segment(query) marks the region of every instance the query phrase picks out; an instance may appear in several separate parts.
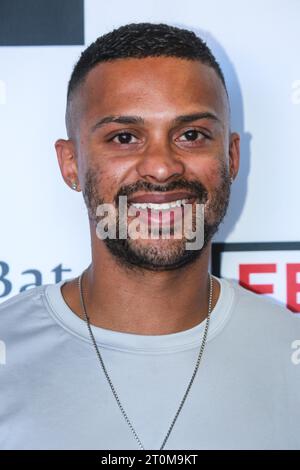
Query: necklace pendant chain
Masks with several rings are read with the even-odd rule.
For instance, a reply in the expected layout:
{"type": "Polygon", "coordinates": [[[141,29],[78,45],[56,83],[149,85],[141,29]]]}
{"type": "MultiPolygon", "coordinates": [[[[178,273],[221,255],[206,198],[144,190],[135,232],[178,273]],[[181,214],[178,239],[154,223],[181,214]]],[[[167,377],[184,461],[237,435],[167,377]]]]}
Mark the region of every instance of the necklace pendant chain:
{"type": "MultiPolygon", "coordinates": [[[[117,403],[122,414],[141,450],[145,450],[145,449],[131,422],[128,417],[122,405],[118,395],[114,387],[106,368],[101,355],[92,330],[89,318],[87,314],[83,297],[82,277],[85,271],[83,271],[78,279],[78,285],[81,305],[91,341],[93,345],[100,364],[106,378],[117,403]]],[[[187,397],[193,383],[200,364],[206,343],[208,333],[210,317],[212,307],[213,287],[213,282],[211,274],[209,274],[209,287],[208,310],[204,332],[202,341],[199,353],[193,373],[185,393],[182,399],[177,411],[159,450],[163,450],[186,400],[187,397]]]]}

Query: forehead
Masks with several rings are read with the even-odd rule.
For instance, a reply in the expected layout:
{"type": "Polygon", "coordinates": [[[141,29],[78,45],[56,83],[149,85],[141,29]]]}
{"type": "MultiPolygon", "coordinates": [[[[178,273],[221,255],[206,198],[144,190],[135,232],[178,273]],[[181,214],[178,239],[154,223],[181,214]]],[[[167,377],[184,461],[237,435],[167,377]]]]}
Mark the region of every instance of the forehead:
{"type": "Polygon", "coordinates": [[[228,116],[228,104],[226,92],[220,78],[212,68],[198,61],[189,60],[170,57],[150,57],[141,59],[119,59],[98,64],[88,74],[79,92],[80,111],[81,117],[88,121],[102,114],[119,114],[124,113],[141,114],[146,120],[148,115],[157,118],[167,116],[169,112],[171,118],[176,114],[182,114],[183,110],[201,110],[210,111],[218,115],[224,122],[228,116]]]}

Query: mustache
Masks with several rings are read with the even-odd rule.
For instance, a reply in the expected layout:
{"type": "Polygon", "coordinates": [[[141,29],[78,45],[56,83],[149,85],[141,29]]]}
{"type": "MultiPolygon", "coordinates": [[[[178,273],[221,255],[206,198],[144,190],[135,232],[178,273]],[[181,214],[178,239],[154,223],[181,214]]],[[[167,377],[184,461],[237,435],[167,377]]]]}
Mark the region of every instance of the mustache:
{"type": "Polygon", "coordinates": [[[119,196],[126,196],[128,197],[134,194],[134,193],[142,191],[146,193],[149,192],[167,192],[177,190],[186,190],[192,193],[196,196],[198,202],[203,204],[207,201],[208,197],[208,192],[204,186],[201,182],[195,180],[189,181],[185,179],[174,181],[166,185],[155,184],[148,182],[144,181],[140,181],[127,185],[122,186],[118,191],[115,197],[115,203],[118,207],[119,196]]]}

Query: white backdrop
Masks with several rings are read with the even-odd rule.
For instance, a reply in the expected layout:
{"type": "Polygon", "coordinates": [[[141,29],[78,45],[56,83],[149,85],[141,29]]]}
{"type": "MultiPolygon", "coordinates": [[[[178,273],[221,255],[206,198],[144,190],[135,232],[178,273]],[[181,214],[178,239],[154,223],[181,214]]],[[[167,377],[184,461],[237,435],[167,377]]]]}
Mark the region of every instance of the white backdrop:
{"type": "MultiPolygon", "coordinates": [[[[0,260],[0,302],[17,293],[23,286],[37,282],[52,283],[61,279],[53,270],[61,265],[70,271],[62,272],[62,278],[76,276],[90,261],[90,246],[87,216],[81,193],[74,192],[65,185],[60,174],[53,144],[58,137],[65,137],[64,116],[67,83],[73,66],[83,48],[99,36],[121,25],[131,22],[163,22],[191,29],[206,40],[218,59],[225,73],[232,104],[232,129],[240,132],[242,139],[242,153],[240,173],[234,185],[229,213],[215,240],[228,243],[263,242],[288,242],[300,240],[299,203],[299,182],[300,166],[299,143],[300,103],[300,62],[299,58],[300,30],[300,0],[294,0],[226,0],[185,0],[145,0],[111,0],[107,2],[96,0],[85,0],[85,46],[44,46],[0,47],[0,147],[1,169],[0,199],[1,203],[0,260]],[[41,279],[36,278],[32,270],[41,274],[41,279]],[[7,265],[10,271],[4,276],[3,271],[7,265]]],[[[272,263],[279,260],[282,266],[276,276],[256,274],[255,283],[275,282],[274,296],[285,303],[286,293],[285,255],[274,254],[272,263]]],[[[239,275],[228,262],[223,265],[222,274],[235,278],[239,275]]],[[[288,263],[300,264],[299,249],[289,253],[288,263]]],[[[253,262],[259,262],[260,257],[256,254],[253,262]]],[[[296,282],[300,282],[300,274],[296,274],[296,282]]]]}

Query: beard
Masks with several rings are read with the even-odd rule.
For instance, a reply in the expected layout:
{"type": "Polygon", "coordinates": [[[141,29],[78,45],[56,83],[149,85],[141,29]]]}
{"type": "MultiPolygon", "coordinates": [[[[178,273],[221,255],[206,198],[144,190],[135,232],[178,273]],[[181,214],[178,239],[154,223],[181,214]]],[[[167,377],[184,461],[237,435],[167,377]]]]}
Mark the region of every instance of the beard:
{"type": "MultiPolygon", "coordinates": [[[[200,249],[186,249],[186,240],[184,236],[179,239],[169,238],[146,241],[139,239],[119,238],[117,229],[116,238],[106,238],[102,240],[109,251],[120,266],[132,269],[136,268],[157,271],[174,270],[195,262],[201,255],[217,231],[226,214],[229,202],[231,182],[229,172],[226,164],[223,160],[219,165],[218,176],[219,185],[211,193],[209,199],[207,190],[201,182],[195,180],[191,181],[184,179],[172,182],[165,186],[158,185],[143,181],[137,182],[120,188],[114,199],[115,206],[118,210],[119,196],[129,196],[139,191],[148,192],[167,192],[177,190],[187,190],[196,196],[196,202],[204,205],[204,212],[203,243],[200,249]]],[[[98,182],[97,171],[91,168],[86,172],[83,194],[90,221],[96,226],[100,218],[95,215],[98,205],[103,204],[105,200],[98,191],[102,181],[98,182]]],[[[194,233],[196,228],[194,216],[192,222],[194,233]]],[[[119,228],[119,214],[117,210],[117,226],[119,228]]]]}

